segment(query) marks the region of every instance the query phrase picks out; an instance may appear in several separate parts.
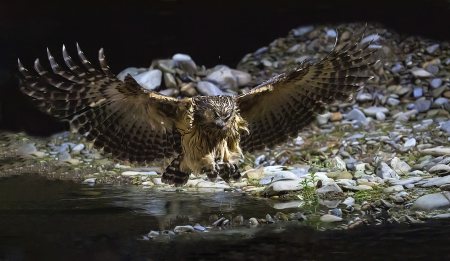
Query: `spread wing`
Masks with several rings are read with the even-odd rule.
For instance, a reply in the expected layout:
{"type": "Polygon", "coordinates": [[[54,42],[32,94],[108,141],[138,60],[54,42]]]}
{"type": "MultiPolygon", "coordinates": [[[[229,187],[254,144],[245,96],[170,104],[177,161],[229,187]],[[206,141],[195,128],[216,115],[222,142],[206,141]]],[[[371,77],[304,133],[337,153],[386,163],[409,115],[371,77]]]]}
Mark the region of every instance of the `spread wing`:
{"type": "Polygon", "coordinates": [[[63,45],[63,57],[68,70],[59,65],[47,49],[48,57],[53,73],[45,70],[37,59],[34,64],[37,74],[29,72],[19,60],[19,69],[21,73],[20,86],[22,92],[31,97],[41,110],[61,120],[69,122],[72,129],[84,135],[98,147],[120,159],[141,162],[151,161],[171,156],[176,152],[180,152],[180,135],[176,128],[183,114],[183,110],[189,106],[189,101],[172,98],[142,88],[129,74],[123,83],[110,72],[102,48],[99,52],[100,71],[94,68],[77,45],[78,54],[83,66],[78,66],[68,54],[63,45]]]}
{"type": "Polygon", "coordinates": [[[369,77],[364,76],[366,69],[374,63],[371,56],[376,51],[367,47],[372,43],[360,44],[360,38],[353,42],[349,41],[341,45],[339,49],[335,47],[325,58],[314,64],[306,63],[288,73],[279,75],[264,83],[247,93],[237,97],[237,103],[241,115],[249,124],[249,134],[242,137],[241,144],[243,149],[249,151],[259,150],[285,141],[291,136],[296,136],[301,128],[311,123],[315,118],[316,114],[321,112],[325,105],[339,99],[348,99],[352,93],[358,90],[369,77]]]}

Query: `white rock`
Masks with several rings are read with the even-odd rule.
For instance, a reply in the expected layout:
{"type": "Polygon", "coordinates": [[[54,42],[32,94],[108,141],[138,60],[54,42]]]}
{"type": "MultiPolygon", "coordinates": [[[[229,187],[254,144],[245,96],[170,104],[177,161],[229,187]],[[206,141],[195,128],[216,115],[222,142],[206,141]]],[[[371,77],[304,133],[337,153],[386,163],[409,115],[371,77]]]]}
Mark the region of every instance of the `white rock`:
{"type": "Polygon", "coordinates": [[[427,155],[439,156],[450,155],[450,147],[447,147],[439,146],[437,147],[425,149],[420,150],[421,153],[427,155]]]}
{"type": "Polygon", "coordinates": [[[85,145],[80,143],[80,144],[75,145],[72,149],[71,152],[74,153],[80,153],[82,149],[83,150],[85,147],[85,145]]]}
{"type": "Polygon", "coordinates": [[[235,78],[238,86],[244,86],[250,83],[252,78],[250,74],[246,72],[233,69],[230,70],[232,74],[235,78]]]}
{"type": "Polygon", "coordinates": [[[320,217],[320,221],[327,223],[335,222],[339,222],[344,220],[340,217],[329,214],[325,214],[320,217]]]}
{"type": "Polygon", "coordinates": [[[380,112],[384,114],[390,113],[388,112],[390,111],[387,108],[383,107],[370,106],[372,107],[364,108],[363,110],[366,115],[371,116],[376,116],[376,114],[380,112]]]}
{"type": "Polygon", "coordinates": [[[271,183],[269,187],[267,187],[267,190],[270,191],[280,192],[285,191],[294,191],[302,189],[302,185],[300,184],[299,180],[281,180],[271,183]]]}
{"type": "Polygon", "coordinates": [[[328,123],[329,120],[331,116],[331,113],[327,112],[327,113],[317,115],[316,118],[318,124],[320,125],[324,125],[324,124],[328,123]]]}
{"type": "Polygon", "coordinates": [[[376,119],[380,121],[384,121],[386,119],[386,115],[382,112],[377,112],[375,116],[376,116],[376,119]]]}
{"type": "Polygon", "coordinates": [[[173,231],[176,233],[183,233],[190,232],[194,232],[194,227],[193,227],[189,225],[184,225],[186,226],[176,226],[173,231]]]}
{"type": "Polygon", "coordinates": [[[145,68],[127,67],[129,68],[127,68],[123,70],[116,76],[119,80],[124,81],[125,78],[128,74],[132,76],[135,76],[148,70],[145,68]]]}
{"type": "Polygon", "coordinates": [[[377,167],[376,170],[376,175],[381,178],[384,179],[391,179],[391,178],[395,179],[399,179],[399,177],[395,171],[389,167],[386,163],[382,162],[380,162],[377,167]]]}
{"type": "Polygon", "coordinates": [[[155,69],[153,70],[147,71],[134,76],[133,77],[140,85],[146,89],[151,90],[153,90],[160,86],[162,81],[162,73],[159,69],[155,69]]]}
{"type": "Polygon", "coordinates": [[[213,82],[218,84],[219,85],[224,89],[229,89],[236,90],[238,86],[236,77],[234,76],[229,68],[225,66],[222,66],[207,75],[206,79],[213,82]]]}
{"type": "Polygon", "coordinates": [[[86,184],[95,184],[96,182],[96,178],[89,178],[87,179],[86,179],[81,183],[86,184]]]}
{"type": "Polygon", "coordinates": [[[408,174],[411,170],[412,169],[406,162],[401,160],[397,157],[394,157],[391,161],[391,166],[392,168],[397,174],[402,175],[408,174]]]}
{"type": "Polygon", "coordinates": [[[139,176],[137,175],[145,176],[149,176],[158,175],[157,172],[153,171],[145,171],[141,172],[137,171],[125,171],[120,174],[123,176],[139,176]]]}
{"type": "Polygon", "coordinates": [[[411,70],[411,72],[415,77],[420,78],[432,77],[433,75],[429,72],[423,69],[419,68],[415,68],[411,70]]]}
{"type": "Polygon", "coordinates": [[[370,42],[374,42],[372,43],[379,41],[381,38],[381,36],[377,34],[373,34],[369,35],[363,38],[360,43],[363,44],[370,42]]]}
{"type": "Polygon", "coordinates": [[[323,196],[327,196],[328,194],[343,193],[342,189],[335,183],[330,183],[326,185],[321,187],[316,190],[316,193],[323,196]]]}
{"type": "Polygon", "coordinates": [[[434,174],[450,174],[450,166],[445,164],[436,164],[435,166],[431,167],[428,171],[429,173],[434,174]]]}
{"type": "Polygon", "coordinates": [[[397,192],[404,191],[404,187],[401,185],[395,185],[384,189],[383,192],[386,193],[392,193],[397,192]]]}
{"type": "Polygon", "coordinates": [[[339,157],[335,157],[331,159],[331,161],[335,169],[341,171],[345,171],[347,170],[345,161],[343,160],[339,157]]]}
{"type": "Polygon", "coordinates": [[[444,208],[449,208],[450,206],[450,192],[446,191],[443,192],[430,194],[419,197],[414,203],[412,207],[414,209],[427,210],[427,211],[444,208]]]}
{"type": "Polygon", "coordinates": [[[196,64],[195,63],[189,55],[185,54],[177,53],[179,54],[176,54],[171,58],[175,61],[176,65],[184,71],[190,74],[194,74],[196,72],[197,68],[196,64]]]}
{"type": "Polygon", "coordinates": [[[442,177],[432,178],[428,180],[421,185],[423,187],[440,186],[446,184],[450,184],[450,175],[449,175],[442,177]]]}
{"type": "Polygon", "coordinates": [[[416,139],[414,138],[409,138],[404,144],[404,146],[403,144],[404,149],[408,150],[415,147],[416,145],[416,139]]]}
{"type": "Polygon", "coordinates": [[[213,96],[224,95],[224,92],[218,87],[214,84],[210,82],[206,81],[199,81],[197,84],[197,90],[198,90],[200,94],[207,96],[213,96]]]}
{"type": "Polygon", "coordinates": [[[355,199],[352,197],[348,197],[341,203],[347,206],[353,206],[355,203],[355,199]]]}
{"type": "Polygon", "coordinates": [[[296,201],[282,202],[280,202],[274,203],[273,208],[278,209],[282,209],[297,208],[303,204],[303,201],[297,200],[296,201]]]}

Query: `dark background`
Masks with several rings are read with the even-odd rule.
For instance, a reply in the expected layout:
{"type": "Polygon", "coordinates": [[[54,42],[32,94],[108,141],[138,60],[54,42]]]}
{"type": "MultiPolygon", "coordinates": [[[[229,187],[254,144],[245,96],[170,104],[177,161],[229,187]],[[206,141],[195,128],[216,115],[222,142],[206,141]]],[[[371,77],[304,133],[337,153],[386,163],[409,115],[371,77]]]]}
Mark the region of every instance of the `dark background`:
{"type": "Polygon", "coordinates": [[[38,57],[45,61],[47,47],[53,50],[53,54],[61,61],[60,51],[62,43],[66,44],[70,52],[74,53],[75,42],[79,42],[84,51],[92,61],[96,59],[98,48],[104,47],[112,70],[116,73],[129,66],[148,66],[152,59],[170,57],[175,53],[180,52],[189,54],[197,64],[209,67],[219,64],[225,64],[234,67],[245,54],[269,43],[277,37],[285,36],[291,28],[307,24],[334,23],[359,21],[366,22],[378,22],[405,34],[421,35],[438,40],[448,40],[450,36],[450,4],[448,0],[422,1],[380,0],[376,1],[346,0],[311,0],[307,1],[293,0],[260,1],[254,0],[235,0],[221,1],[194,0],[98,1],[75,0],[71,1],[13,1],[0,3],[0,128],[12,131],[24,130],[33,135],[45,135],[65,129],[66,126],[37,111],[18,91],[16,61],[19,56],[26,66],[31,67],[34,59],[38,57]]]}

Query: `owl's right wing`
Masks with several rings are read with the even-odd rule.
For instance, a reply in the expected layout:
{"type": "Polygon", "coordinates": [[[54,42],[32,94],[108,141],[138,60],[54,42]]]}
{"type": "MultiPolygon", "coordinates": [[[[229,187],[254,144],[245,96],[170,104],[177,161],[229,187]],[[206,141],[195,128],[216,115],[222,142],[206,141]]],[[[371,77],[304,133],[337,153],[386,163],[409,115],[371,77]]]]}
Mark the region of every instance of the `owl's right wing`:
{"type": "Polygon", "coordinates": [[[100,71],[94,68],[77,45],[78,55],[83,65],[82,67],[78,66],[68,54],[63,45],[63,57],[68,70],[59,65],[48,50],[48,57],[53,73],[45,70],[37,59],[34,64],[37,74],[30,73],[19,60],[19,70],[22,75],[20,82],[21,91],[32,98],[41,110],[63,121],[69,121],[72,130],[77,131],[87,137],[96,147],[101,148],[107,153],[111,153],[114,157],[135,162],[147,162],[171,156],[180,150],[180,134],[177,129],[190,105],[190,100],[169,97],[144,89],[129,74],[124,82],[119,81],[110,71],[101,48],[99,52],[100,71]]]}

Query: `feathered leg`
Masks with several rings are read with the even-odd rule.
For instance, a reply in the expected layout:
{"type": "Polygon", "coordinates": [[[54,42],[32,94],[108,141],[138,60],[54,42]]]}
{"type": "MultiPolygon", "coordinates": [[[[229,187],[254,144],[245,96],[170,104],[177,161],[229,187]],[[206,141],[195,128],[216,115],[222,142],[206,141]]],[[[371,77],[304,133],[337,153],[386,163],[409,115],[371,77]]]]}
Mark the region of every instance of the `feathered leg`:
{"type": "Polygon", "coordinates": [[[229,182],[230,179],[237,180],[238,180],[242,177],[241,176],[238,166],[235,164],[234,164],[227,162],[217,163],[218,174],[224,181],[229,182]]]}
{"type": "Polygon", "coordinates": [[[183,158],[183,154],[179,154],[170,164],[166,169],[162,176],[162,182],[168,184],[173,184],[176,186],[182,186],[187,183],[190,173],[187,173],[180,170],[180,164],[183,158]]]}

